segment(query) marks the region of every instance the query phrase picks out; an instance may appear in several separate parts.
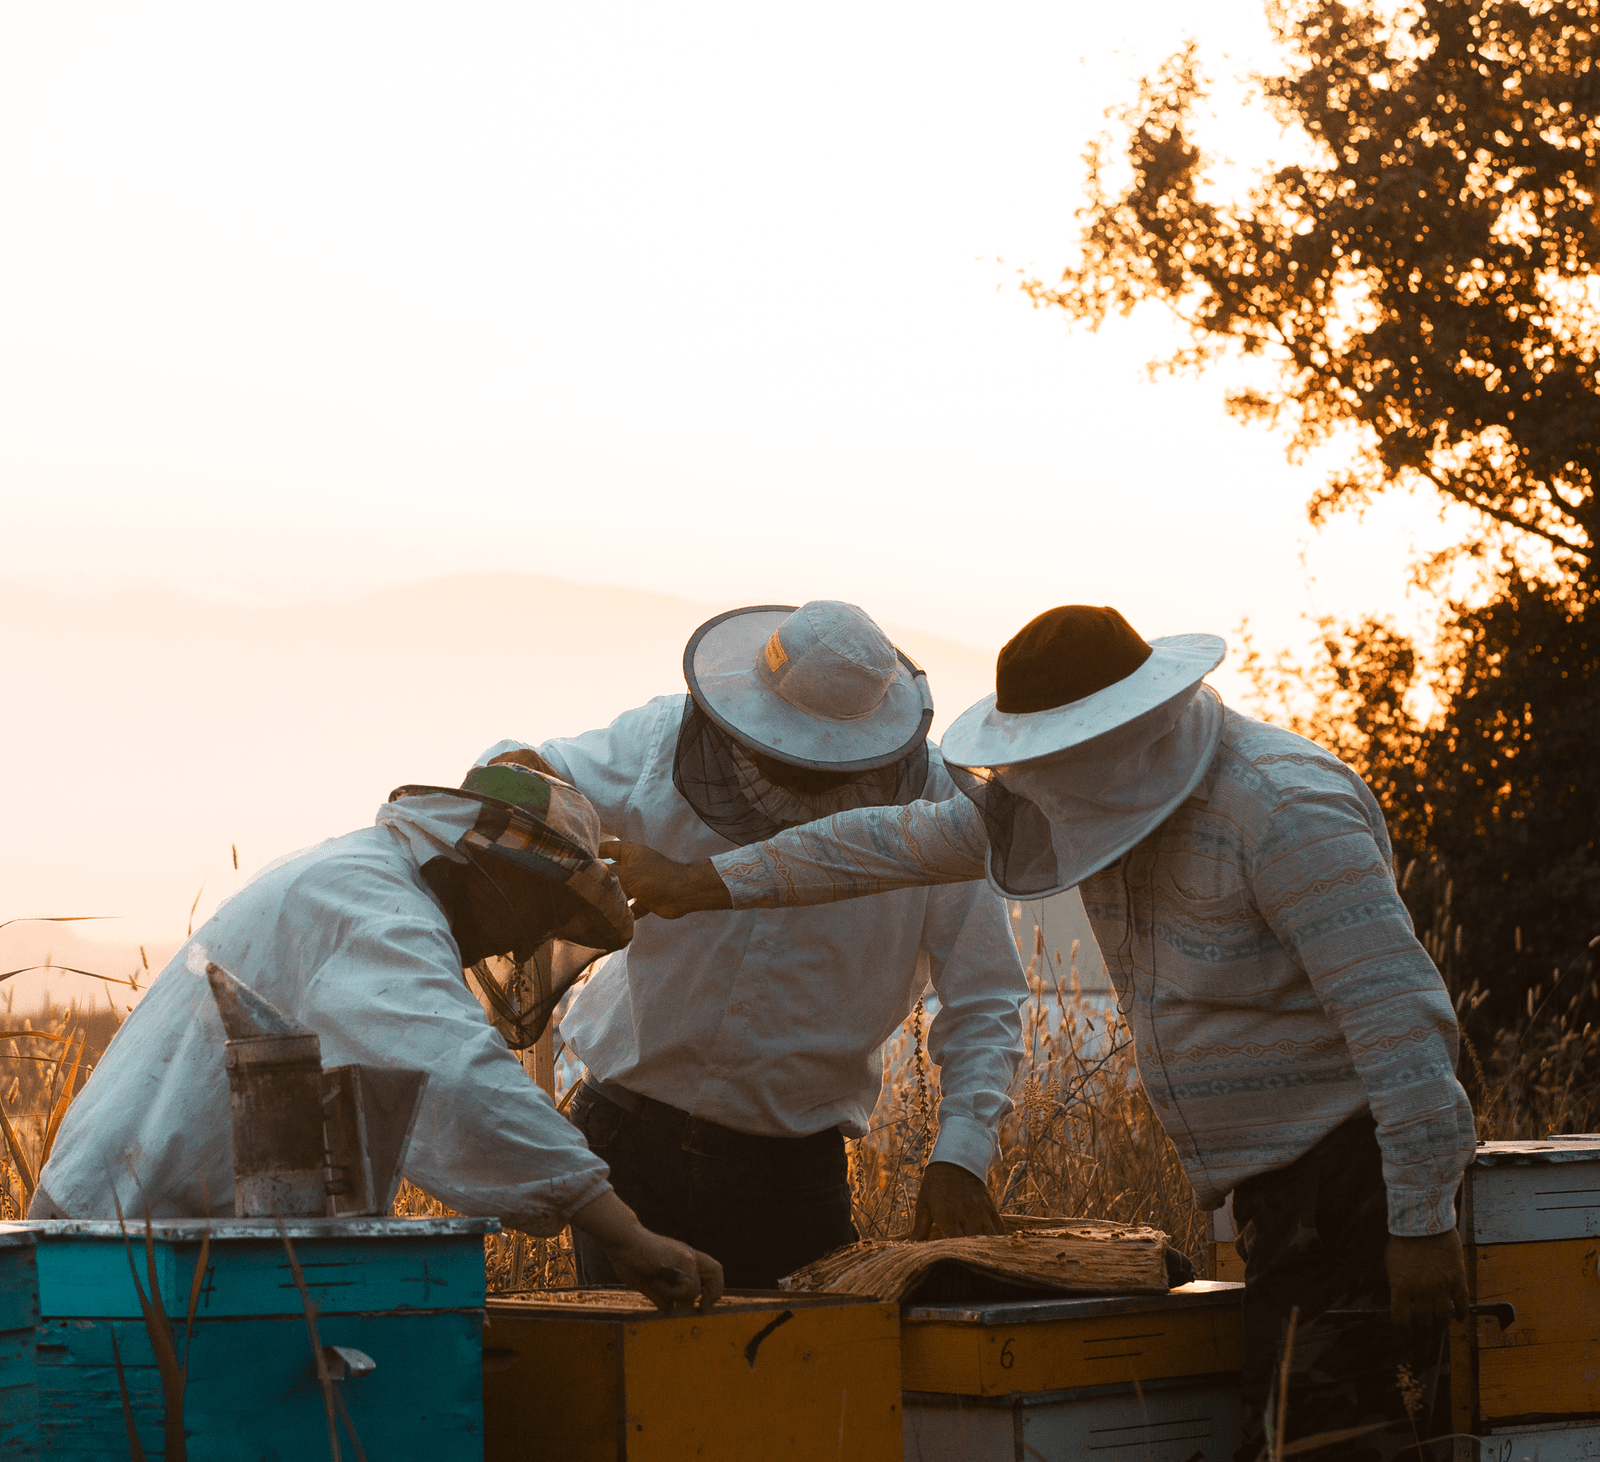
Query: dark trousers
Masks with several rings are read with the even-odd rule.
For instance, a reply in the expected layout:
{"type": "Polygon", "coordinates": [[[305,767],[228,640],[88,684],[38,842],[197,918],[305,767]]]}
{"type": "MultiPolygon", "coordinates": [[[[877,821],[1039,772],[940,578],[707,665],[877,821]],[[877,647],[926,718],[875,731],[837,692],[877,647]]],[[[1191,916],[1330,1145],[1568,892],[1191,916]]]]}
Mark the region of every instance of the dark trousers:
{"type": "MultiPolygon", "coordinates": [[[[859,1237],[853,1225],[844,1138],[836,1127],[804,1138],[773,1138],[744,1133],[690,1116],[676,1107],[624,1092],[617,1095],[634,1106],[627,1111],[585,1082],[574,1095],[568,1114],[595,1153],[609,1165],[612,1186],[645,1227],[705,1252],[722,1264],[727,1288],[776,1289],[778,1279],[859,1237]]],[[[579,1283],[586,1285],[615,1284],[616,1277],[601,1248],[586,1235],[574,1230],[579,1283]]]]}
{"type": "Polygon", "coordinates": [[[1446,1333],[1442,1327],[1396,1328],[1386,1316],[1390,1298],[1384,1256],[1388,1238],[1386,1193],[1374,1119],[1365,1111],[1347,1120],[1292,1165],[1241,1183],[1232,1196],[1239,1254],[1245,1260],[1243,1388],[1245,1423],[1239,1462],[1254,1462],[1264,1444],[1271,1408],[1284,1403],[1275,1396],[1291,1311],[1299,1309],[1290,1363],[1285,1441],[1373,1426],[1374,1430],[1299,1454],[1307,1462],[1384,1462],[1404,1455],[1407,1462],[1447,1457],[1449,1443],[1418,1447],[1435,1431],[1449,1388],[1441,1384],[1446,1333]],[[1384,1310],[1383,1316],[1349,1320],[1326,1316],[1325,1311],[1384,1310]]]}

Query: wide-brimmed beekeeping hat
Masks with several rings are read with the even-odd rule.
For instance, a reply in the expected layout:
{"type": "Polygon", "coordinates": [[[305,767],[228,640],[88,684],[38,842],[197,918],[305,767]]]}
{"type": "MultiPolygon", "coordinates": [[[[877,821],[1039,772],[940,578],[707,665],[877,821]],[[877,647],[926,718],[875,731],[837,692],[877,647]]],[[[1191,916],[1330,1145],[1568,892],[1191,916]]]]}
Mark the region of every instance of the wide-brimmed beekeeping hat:
{"type": "Polygon", "coordinates": [[[692,698],[710,720],[747,747],[785,764],[837,772],[866,771],[904,760],[926,740],[934,711],[924,671],[894,646],[876,623],[859,607],[838,601],[814,600],[802,606],[768,605],[739,608],[706,621],[690,638],[684,655],[684,674],[692,698]]]}
{"type": "Polygon", "coordinates": [[[1215,635],[1191,634],[1144,641],[1116,609],[1072,604],[1053,609],[1031,621],[1003,648],[997,661],[996,691],[965,711],[944,735],[940,750],[962,789],[981,807],[990,837],[989,874],[996,888],[1015,897],[1039,897],[1074,886],[1143,840],[1193,794],[1209,767],[1221,734],[1224,713],[1220,698],[1201,682],[1226,654],[1226,643],[1215,635]]]}

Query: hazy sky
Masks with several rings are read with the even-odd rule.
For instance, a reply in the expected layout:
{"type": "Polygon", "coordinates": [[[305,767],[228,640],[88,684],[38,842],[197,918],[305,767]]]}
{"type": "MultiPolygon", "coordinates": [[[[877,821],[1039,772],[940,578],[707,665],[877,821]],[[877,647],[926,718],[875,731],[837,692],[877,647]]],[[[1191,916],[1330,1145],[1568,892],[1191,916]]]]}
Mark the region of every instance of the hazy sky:
{"type": "MultiPolygon", "coordinates": [[[[1311,539],[1303,508],[1328,464],[1287,465],[1280,441],[1223,417],[1226,374],[1148,384],[1140,368],[1174,342],[1158,317],[1079,333],[1017,292],[1018,268],[1053,276],[1070,252],[1086,142],[1141,75],[1196,31],[1213,70],[1226,76],[1268,56],[1259,0],[1185,4],[852,4],[9,6],[0,54],[0,423],[0,582],[83,595],[141,587],[259,607],[353,597],[450,573],[516,571],[672,594],[701,605],[848,597],[893,622],[993,652],[1030,615],[1061,601],[1114,602],[1147,634],[1232,630],[1248,614],[1267,646],[1304,640],[1306,610],[1401,609],[1407,546],[1428,516],[1405,503],[1311,539]]],[[[222,761],[214,781],[171,788],[133,813],[153,830],[128,906],[177,908],[229,844],[344,830],[347,808],[286,804],[255,838],[239,829],[262,768],[222,761]],[[209,798],[218,811],[201,834],[169,811],[209,798]],[[168,869],[164,848],[202,848],[168,869]],[[176,894],[145,888],[156,866],[176,894]]],[[[146,646],[173,679],[140,701],[131,649],[115,706],[104,669],[9,665],[8,696],[88,755],[112,754],[136,704],[143,747],[171,717],[192,736],[205,707],[182,697],[182,646],[146,646]]],[[[9,757],[7,867],[34,867],[53,736],[34,727],[9,757]]],[[[1259,109],[1225,93],[1212,135],[1240,160],[1284,149],[1259,109]]],[[[294,610],[274,648],[273,694],[294,700],[294,610]]],[[[448,751],[435,714],[426,753],[450,764],[478,750],[467,731],[448,751]]],[[[115,900],[121,850],[101,856],[94,894],[115,900]]],[[[47,835],[63,879],[79,859],[59,826],[47,835]]],[[[247,715],[250,663],[227,664],[227,682],[247,715]]],[[[388,787],[376,772],[345,800],[365,809],[388,787]]],[[[485,631],[524,637],[539,627],[499,622],[485,631]]],[[[251,845],[251,866],[284,850],[251,845]]],[[[586,690],[583,719],[607,710],[586,690]]]]}
{"type": "MultiPolygon", "coordinates": [[[[898,619],[991,647],[1036,610],[1064,600],[1115,601],[1148,633],[1229,629],[1247,612],[1283,637],[1306,606],[1303,505],[1322,469],[1289,467],[1271,436],[1222,419],[1223,378],[1145,385],[1139,367],[1169,339],[1155,318],[1087,336],[1016,292],[1017,267],[1053,273],[1067,256],[1086,140],[1139,74],[1197,29],[1215,71],[1226,74],[1267,53],[1259,0],[1133,6],[852,4],[749,5],[13,6],[0,60],[0,180],[10,221],[0,240],[0,464],[8,506],[0,578],[76,589],[147,584],[274,603],[474,569],[518,569],[709,597],[891,599],[898,619]]],[[[1321,605],[1395,600],[1406,528],[1345,529],[1312,551],[1321,605]]],[[[1279,145],[1260,112],[1227,102],[1215,133],[1239,157],[1279,145]]]]}

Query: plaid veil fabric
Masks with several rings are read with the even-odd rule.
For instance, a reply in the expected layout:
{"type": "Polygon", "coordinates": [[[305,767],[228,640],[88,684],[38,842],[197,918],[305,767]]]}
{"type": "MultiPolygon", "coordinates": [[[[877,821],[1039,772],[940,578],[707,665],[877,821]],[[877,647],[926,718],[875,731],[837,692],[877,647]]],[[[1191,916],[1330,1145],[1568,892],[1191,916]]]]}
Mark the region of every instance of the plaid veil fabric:
{"type": "Polygon", "coordinates": [[[740,847],[760,842],[786,829],[855,808],[910,804],[922,795],[928,772],[928,744],[923,739],[908,756],[885,766],[855,773],[846,782],[823,793],[807,794],[772,785],[760,772],[744,746],[707,716],[691,694],[686,700],[673,763],[673,784],[708,828],[740,847]]]}
{"type": "MultiPolygon", "coordinates": [[[[441,856],[481,866],[492,877],[496,863],[533,877],[513,879],[519,903],[541,915],[544,938],[532,955],[500,981],[484,960],[473,972],[509,1045],[518,1050],[532,1044],[547,1025],[561,997],[598,955],[623,947],[632,938],[633,920],[625,894],[609,866],[598,858],[599,822],[587,799],[547,769],[527,765],[533,753],[517,753],[519,763],[474,768],[460,789],[411,784],[395,789],[377,817],[409,840],[421,864],[441,856]]],[[[512,964],[509,960],[495,960],[497,968],[512,964]]]]}

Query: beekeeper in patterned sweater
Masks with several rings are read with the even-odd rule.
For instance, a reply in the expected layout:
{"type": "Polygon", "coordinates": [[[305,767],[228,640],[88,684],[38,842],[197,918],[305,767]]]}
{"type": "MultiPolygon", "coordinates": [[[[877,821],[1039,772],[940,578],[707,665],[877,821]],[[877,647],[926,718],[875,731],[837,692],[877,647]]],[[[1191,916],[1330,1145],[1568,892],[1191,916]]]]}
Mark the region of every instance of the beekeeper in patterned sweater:
{"type": "Polygon", "coordinates": [[[1114,609],[1067,605],[1034,619],[999,654],[996,693],[969,709],[945,735],[942,751],[967,796],[950,801],[850,811],[688,867],[633,844],[606,845],[636,906],[674,917],[699,909],[787,909],[984,876],[999,893],[1031,898],[1078,886],[1135,1042],[1141,1079],[1205,1209],[1232,1197],[1245,1265],[1245,1459],[1260,1453],[1262,1420],[1293,1310],[1298,1310],[1287,1404],[1288,1438],[1355,1429],[1340,1457],[1391,1457],[1415,1442],[1398,1381],[1401,1366],[1436,1391],[1446,1315],[1467,1303],[1454,1200],[1476,1140],[1468,1099],[1454,1075],[1459,1037],[1450,1000],[1399,899],[1382,812],[1360,777],[1315,743],[1226,709],[1203,679],[1226,653],[1222,639],[1196,634],[1144,642],[1114,609]]]}
{"type": "Polygon", "coordinates": [[[402,1173],[465,1215],[493,1215],[531,1234],[555,1235],[567,1223],[604,1254],[621,1279],[663,1305],[715,1302],[722,1280],[715,1261],[645,1227],[607,1182],[606,1167],[526,1074],[465,983],[462,969],[490,955],[549,953],[558,941],[579,969],[594,952],[626,944],[633,924],[617,881],[595,855],[599,826],[587,801],[548,769],[523,755],[515,763],[477,767],[459,789],[410,785],[393,792],[372,826],[287,857],[257,874],[181,947],[125,1021],[64,1119],[52,1156],[41,1173],[28,1217],[92,1219],[155,1217],[232,1216],[234,1179],[224,1028],[205,971],[209,961],[224,967],[281,1012],[319,1035],[325,1065],[353,1063],[424,1071],[428,1078],[402,1173]]]}
{"type": "MultiPolygon", "coordinates": [[[[674,925],[652,918],[591,977],[561,1024],[561,1036],[587,1067],[570,1115],[610,1167],[612,1184],[647,1225],[717,1257],[731,1287],[772,1288],[781,1276],[854,1239],[845,1140],[866,1133],[882,1086],[882,1049],[930,984],[939,997],[927,1049],[940,1069],[939,1132],[917,1194],[916,1234],[998,1233],[999,1219],[985,1184],[1022,1048],[1020,1008],[1028,990],[1002,898],[979,883],[939,888],[909,888],[826,909],[785,908],[711,914],[674,925]]],[[[933,713],[925,677],[857,606],[817,600],[799,608],[758,606],[720,615],[694,632],[683,660],[688,693],[661,697],[620,716],[608,728],[542,744],[537,753],[590,799],[605,831],[699,860],[846,807],[900,810],[917,799],[950,800],[957,792],[927,734],[933,713]]],[[[604,1254],[579,1235],[581,1275],[591,1283],[610,1277],[604,1254]]]]}

